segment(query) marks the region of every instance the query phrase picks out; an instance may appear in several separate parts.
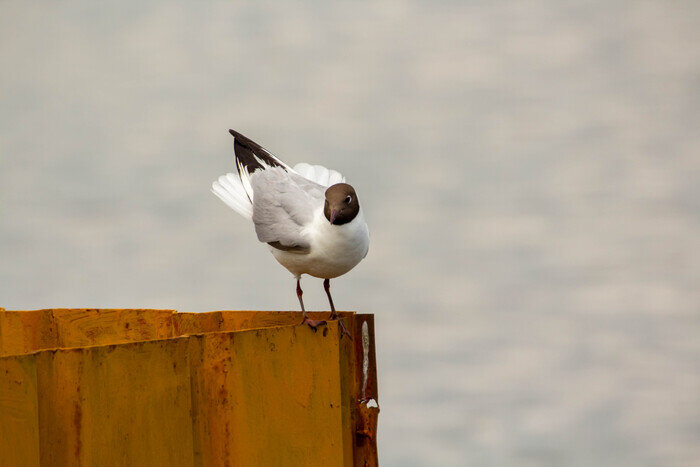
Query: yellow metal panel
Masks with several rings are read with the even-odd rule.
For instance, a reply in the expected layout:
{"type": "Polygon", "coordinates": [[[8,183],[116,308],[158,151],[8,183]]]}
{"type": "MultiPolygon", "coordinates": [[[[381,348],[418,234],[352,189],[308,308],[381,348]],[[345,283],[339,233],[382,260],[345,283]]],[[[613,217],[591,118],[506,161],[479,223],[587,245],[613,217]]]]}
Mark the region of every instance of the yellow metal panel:
{"type": "Polygon", "coordinates": [[[39,429],[38,406],[36,388],[36,355],[25,355],[21,356],[0,358],[0,466],[39,466],[39,429]]]}
{"type": "MultiPolygon", "coordinates": [[[[363,400],[377,397],[375,356],[372,316],[340,312],[355,339],[339,338],[337,322],[315,333],[301,324],[300,312],[223,311],[206,313],[176,313],[166,310],[116,310],[56,309],[24,312],[0,311],[0,353],[24,353],[47,348],[103,345],[138,341],[133,344],[42,351],[35,355],[0,360],[0,369],[10,375],[0,382],[0,416],[0,449],[17,444],[10,462],[0,452],[0,465],[35,465],[38,454],[42,465],[286,465],[377,465],[376,420],[378,409],[366,405],[363,400]],[[193,337],[157,341],[153,339],[180,335],[193,337]]],[[[328,312],[311,313],[313,319],[328,319],[328,312]]]]}
{"type": "MultiPolygon", "coordinates": [[[[301,314],[297,312],[275,312],[253,311],[222,311],[222,331],[237,330],[254,329],[283,326],[296,325],[300,324],[302,320],[301,314]]],[[[321,319],[329,317],[329,313],[309,313],[311,319],[321,319]]]]}
{"type": "Polygon", "coordinates": [[[0,356],[27,353],[43,348],[52,348],[58,345],[58,335],[52,315],[44,310],[34,310],[30,311],[0,311],[0,356]]]}
{"type": "Polygon", "coordinates": [[[161,466],[193,465],[190,377],[187,339],[164,340],[111,346],[40,352],[37,363],[41,465],[46,466],[68,466],[77,465],[122,466],[128,465],[161,466]]]}
{"type": "Polygon", "coordinates": [[[27,311],[4,311],[0,313],[0,356],[32,352],[38,350],[62,347],[78,347],[160,339],[173,336],[172,316],[174,312],[170,310],[118,309],[48,309],[27,311]]]}
{"type": "MultiPolygon", "coordinates": [[[[173,318],[175,335],[184,335],[208,332],[233,331],[295,325],[299,325],[302,320],[301,312],[251,311],[233,311],[227,310],[202,313],[174,313],[173,318]]],[[[331,312],[309,312],[310,319],[321,320],[329,318],[331,312]]],[[[338,312],[344,319],[355,314],[352,312],[338,312]]]]}
{"type": "Polygon", "coordinates": [[[194,313],[175,313],[173,317],[174,335],[179,336],[209,332],[217,332],[222,330],[223,326],[223,321],[222,312],[218,311],[214,312],[194,313]]]}
{"type": "MultiPolygon", "coordinates": [[[[344,465],[348,466],[353,465],[354,453],[355,410],[357,387],[354,371],[356,360],[354,345],[352,340],[345,336],[340,339],[339,346],[339,374],[338,378],[341,392],[342,414],[342,423],[343,429],[340,434],[343,438],[344,454],[343,452],[344,465]]],[[[353,313],[342,313],[341,317],[346,328],[355,336],[354,328],[356,315],[353,313]]]]}
{"type": "Polygon", "coordinates": [[[174,327],[176,335],[184,335],[211,332],[230,331],[292,324],[290,318],[291,314],[282,312],[240,311],[213,311],[215,312],[197,313],[176,313],[173,317],[174,327]]]}
{"type": "MultiPolygon", "coordinates": [[[[273,327],[296,325],[300,325],[303,319],[301,312],[249,311],[221,311],[222,319],[222,324],[221,331],[255,329],[273,327]]],[[[329,318],[331,312],[309,312],[308,314],[311,319],[318,320],[325,320],[329,318]]],[[[345,312],[340,312],[341,316],[351,315],[353,313],[345,312]]]]}
{"type": "Polygon", "coordinates": [[[342,423],[351,418],[343,413],[340,377],[339,333],[336,323],[330,323],[325,337],[322,332],[315,333],[306,326],[271,328],[230,333],[207,334],[193,337],[193,362],[199,359],[199,366],[192,364],[194,405],[197,418],[195,422],[196,445],[201,446],[201,460],[204,465],[294,465],[343,465],[347,452],[351,453],[352,446],[346,446],[342,430],[351,432],[353,428],[342,423]]]}
{"type": "Polygon", "coordinates": [[[58,330],[59,347],[76,347],[115,344],[119,343],[160,339],[172,337],[172,310],[118,309],[53,309],[52,313],[58,330]]]}
{"type": "Polygon", "coordinates": [[[213,466],[218,465],[231,465],[236,456],[232,450],[232,424],[234,406],[229,389],[236,377],[232,367],[233,333],[216,333],[203,336],[189,337],[190,345],[194,447],[195,465],[213,466]]]}

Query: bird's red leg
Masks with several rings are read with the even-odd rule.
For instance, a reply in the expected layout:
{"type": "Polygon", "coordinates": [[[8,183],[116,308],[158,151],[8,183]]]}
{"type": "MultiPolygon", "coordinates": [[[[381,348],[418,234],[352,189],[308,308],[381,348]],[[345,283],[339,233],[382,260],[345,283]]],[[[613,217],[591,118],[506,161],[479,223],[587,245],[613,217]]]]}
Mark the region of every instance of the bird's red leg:
{"type": "Polygon", "coordinates": [[[347,330],[345,326],[339,316],[335,308],[330,292],[330,279],[325,279],[323,283],[324,285],[324,289],[327,295],[332,312],[329,319],[333,320],[337,319],[338,321],[341,332],[341,337],[346,334],[352,341],[352,336],[347,330]]]}
{"type": "Polygon", "coordinates": [[[330,317],[330,319],[337,319],[338,317],[337,313],[335,309],[334,305],[330,292],[330,280],[328,279],[324,279],[323,286],[324,284],[324,289],[327,295],[331,309],[332,313],[330,317]]]}
{"type": "Polygon", "coordinates": [[[302,298],[303,292],[300,286],[300,280],[301,279],[297,278],[297,286],[296,290],[297,294],[302,310],[303,314],[303,319],[301,325],[306,324],[316,333],[317,328],[322,325],[326,325],[326,321],[318,321],[312,320],[308,318],[306,313],[302,298]]]}

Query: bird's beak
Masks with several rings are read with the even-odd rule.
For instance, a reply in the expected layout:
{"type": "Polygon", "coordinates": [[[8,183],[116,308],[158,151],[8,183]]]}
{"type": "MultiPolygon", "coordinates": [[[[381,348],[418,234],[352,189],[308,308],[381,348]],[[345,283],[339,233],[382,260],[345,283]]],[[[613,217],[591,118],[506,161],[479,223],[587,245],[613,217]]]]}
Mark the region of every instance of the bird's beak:
{"type": "Polygon", "coordinates": [[[330,224],[334,224],[338,214],[338,210],[334,209],[331,211],[330,220],[330,224]]]}

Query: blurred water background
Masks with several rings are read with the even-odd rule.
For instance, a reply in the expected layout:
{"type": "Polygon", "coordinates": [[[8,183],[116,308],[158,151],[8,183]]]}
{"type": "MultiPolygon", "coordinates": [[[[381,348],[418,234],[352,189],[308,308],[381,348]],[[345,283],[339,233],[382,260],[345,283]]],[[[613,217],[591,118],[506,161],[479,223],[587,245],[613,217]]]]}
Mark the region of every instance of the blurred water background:
{"type": "MultiPolygon", "coordinates": [[[[376,313],[380,395],[380,461],[386,466],[529,465],[700,466],[700,3],[693,1],[279,2],[1,2],[0,9],[0,305],[12,310],[51,307],[154,307],[193,311],[221,309],[297,309],[293,279],[255,239],[252,227],[208,192],[212,179],[233,169],[231,127],[243,132],[291,164],[306,161],[338,169],[356,186],[370,224],[372,240],[369,256],[353,272],[331,283],[339,308],[376,313]]],[[[303,281],[310,309],[327,309],[320,279],[303,281]]]]}

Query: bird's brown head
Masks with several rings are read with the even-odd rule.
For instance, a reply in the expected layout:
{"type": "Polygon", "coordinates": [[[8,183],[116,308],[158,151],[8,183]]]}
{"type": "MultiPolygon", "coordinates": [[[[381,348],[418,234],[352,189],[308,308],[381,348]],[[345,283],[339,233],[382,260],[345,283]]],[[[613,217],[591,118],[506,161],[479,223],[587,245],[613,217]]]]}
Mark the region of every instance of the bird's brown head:
{"type": "Polygon", "coordinates": [[[329,222],[334,225],[342,225],[352,221],[357,215],[359,211],[359,201],[354,189],[351,185],[344,183],[338,183],[328,188],[325,193],[325,198],[324,215],[329,222]]]}

